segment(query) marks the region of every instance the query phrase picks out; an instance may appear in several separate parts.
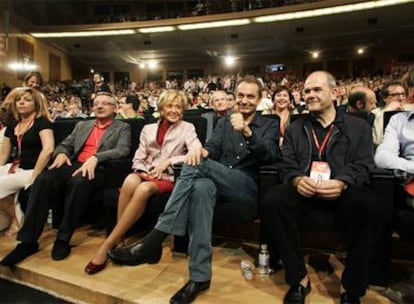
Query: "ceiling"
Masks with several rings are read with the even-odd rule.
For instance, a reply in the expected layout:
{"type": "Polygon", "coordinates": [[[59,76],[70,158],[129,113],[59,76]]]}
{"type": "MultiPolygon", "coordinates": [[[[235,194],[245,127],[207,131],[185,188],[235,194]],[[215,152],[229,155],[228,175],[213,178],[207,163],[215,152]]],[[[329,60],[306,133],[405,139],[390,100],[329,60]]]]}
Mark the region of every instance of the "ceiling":
{"type": "MultiPolygon", "coordinates": [[[[396,51],[405,54],[414,54],[414,2],[407,4],[386,7],[373,10],[273,23],[257,23],[244,26],[200,30],[180,31],[163,33],[123,35],[104,37],[70,38],[42,38],[43,41],[52,45],[68,54],[74,64],[97,70],[129,70],[140,60],[158,60],[160,64],[169,66],[192,65],[198,67],[207,63],[213,64],[226,55],[233,55],[247,64],[256,62],[281,63],[285,60],[289,61],[293,58],[302,58],[305,62],[310,56],[310,51],[319,50],[322,58],[347,58],[354,56],[356,47],[364,47],[367,53],[384,53],[396,51]]],[[[84,30],[106,28],[112,29],[129,27],[135,28],[143,25],[139,21],[115,24],[53,27],[53,31],[84,30]]],[[[182,23],[184,19],[168,19],[160,22],[154,21],[144,22],[146,26],[182,23]]],[[[52,27],[37,26],[25,27],[28,32],[49,32],[52,27]]],[[[265,12],[270,13],[270,9],[239,14],[246,16],[265,12]]],[[[289,10],[306,9],[307,5],[289,6],[289,10]]],[[[273,14],[279,10],[272,9],[273,14]]],[[[226,14],[225,18],[234,15],[226,14]]],[[[223,18],[222,14],[215,18],[223,18]]],[[[216,17],[211,15],[206,18],[216,17]]]]}

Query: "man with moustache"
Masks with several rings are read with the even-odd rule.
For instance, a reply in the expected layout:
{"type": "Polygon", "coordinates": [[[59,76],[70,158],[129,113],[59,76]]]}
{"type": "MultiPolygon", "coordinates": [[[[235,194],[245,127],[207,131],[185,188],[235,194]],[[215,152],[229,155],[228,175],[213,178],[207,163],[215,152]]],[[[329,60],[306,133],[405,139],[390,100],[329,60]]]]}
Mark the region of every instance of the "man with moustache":
{"type": "Polygon", "coordinates": [[[100,92],[96,96],[93,102],[94,111],[96,115],[96,120],[81,121],[77,124],[71,134],[62,141],[53,154],[54,160],[47,170],[39,175],[33,183],[23,225],[16,238],[21,242],[0,263],[1,265],[11,267],[22,261],[39,250],[38,238],[40,238],[49,209],[53,204],[64,203],[63,216],[52,250],[51,256],[53,260],[63,260],[71,253],[71,248],[69,243],[75,228],[81,218],[94,190],[103,184],[103,168],[106,161],[127,157],[130,151],[130,125],[114,119],[116,112],[116,101],[110,93],[100,92]]]}
{"type": "Polygon", "coordinates": [[[237,110],[229,117],[223,117],[218,123],[211,138],[204,147],[189,151],[180,176],[168,201],[164,211],[159,217],[156,226],[146,237],[134,244],[121,248],[116,248],[109,251],[108,255],[116,262],[121,264],[134,265],[145,263],[157,263],[160,259],[162,251],[162,242],[168,234],[184,235],[188,232],[190,238],[189,249],[189,262],[190,280],[171,298],[170,303],[190,303],[197,297],[199,293],[210,288],[212,251],[211,239],[212,235],[212,222],[216,198],[239,202],[256,201],[258,190],[257,182],[259,165],[276,162],[278,154],[278,141],[279,135],[277,122],[256,114],[256,109],[261,97],[262,84],[252,77],[245,77],[238,83],[236,96],[237,110]]]}
{"type": "Polygon", "coordinates": [[[335,214],[339,227],[344,227],[346,244],[348,250],[345,269],[342,275],[340,303],[360,303],[360,299],[365,293],[368,280],[368,266],[378,239],[378,233],[385,224],[385,211],[381,208],[383,204],[374,191],[366,187],[369,182],[369,171],[373,166],[373,144],[370,126],[364,120],[336,111],[333,101],[337,89],[334,77],[325,71],[317,71],[309,75],[304,84],[304,96],[310,115],[296,120],[287,127],[282,148],[282,158],[281,167],[284,184],[280,185],[268,192],[264,199],[263,225],[268,238],[270,254],[278,253],[286,269],[285,279],[291,287],[284,298],[284,303],[303,303],[311,290],[310,282],[299,246],[298,223],[314,209],[325,209],[335,214]]]}

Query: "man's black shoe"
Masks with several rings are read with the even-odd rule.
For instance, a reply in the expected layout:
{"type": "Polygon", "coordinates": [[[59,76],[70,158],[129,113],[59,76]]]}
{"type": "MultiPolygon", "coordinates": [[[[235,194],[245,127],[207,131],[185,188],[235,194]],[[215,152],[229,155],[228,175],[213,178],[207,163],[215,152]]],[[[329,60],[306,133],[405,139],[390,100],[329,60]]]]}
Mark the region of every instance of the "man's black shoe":
{"type": "Polygon", "coordinates": [[[23,243],[20,243],[5,257],[3,259],[0,263],[3,266],[9,267],[13,267],[14,266],[35,253],[39,250],[39,246],[38,243],[27,243],[21,242],[23,243]]]}
{"type": "Polygon", "coordinates": [[[187,304],[193,302],[194,300],[198,295],[200,293],[210,288],[210,281],[200,282],[196,282],[189,280],[170,300],[170,304],[187,304]]]}
{"type": "Polygon", "coordinates": [[[359,297],[353,296],[346,292],[345,292],[341,294],[340,300],[340,304],[360,304],[360,300],[359,297]]]}
{"type": "Polygon", "coordinates": [[[146,263],[151,264],[158,263],[161,257],[162,253],[162,242],[157,242],[149,238],[145,238],[142,240],[134,243],[124,247],[119,247],[110,249],[107,254],[114,262],[118,264],[133,265],[138,265],[146,263]]]}
{"type": "Polygon", "coordinates": [[[62,260],[69,256],[70,252],[71,252],[71,248],[68,241],[65,241],[57,239],[54,243],[51,254],[52,259],[56,261],[62,260]]]}
{"type": "Polygon", "coordinates": [[[305,297],[309,294],[311,290],[310,281],[309,281],[306,287],[303,286],[299,283],[292,285],[287,293],[284,298],[284,304],[304,304],[305,302],[305,297]]]}

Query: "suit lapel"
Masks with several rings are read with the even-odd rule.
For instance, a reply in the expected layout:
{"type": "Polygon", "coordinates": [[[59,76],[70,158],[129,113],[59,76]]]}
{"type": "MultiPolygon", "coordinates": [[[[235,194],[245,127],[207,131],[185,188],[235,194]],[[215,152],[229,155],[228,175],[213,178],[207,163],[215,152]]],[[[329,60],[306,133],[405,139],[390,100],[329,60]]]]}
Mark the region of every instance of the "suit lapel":
{"type": "Polygon", "coordinates": [[[77,141],[77,145],[74,146],[77,147],[77,150],[82,149],[82,148],[84,145],[91,132],[91,131],[95,124],[95,120],[91,120],[93,121],[88,121],[85,127],[84,132],[80,132],[78,137],[74,139],[77,141]]]}
{"type": "Polygon", "coordinates": [[[98,145],[98,147],[97,151],[99,151],[102,145],[106,140],[108,138],[115,132],[116,128],[116,123],[115,118],[113,121],[108,127],[101,139],[98,145]]]}

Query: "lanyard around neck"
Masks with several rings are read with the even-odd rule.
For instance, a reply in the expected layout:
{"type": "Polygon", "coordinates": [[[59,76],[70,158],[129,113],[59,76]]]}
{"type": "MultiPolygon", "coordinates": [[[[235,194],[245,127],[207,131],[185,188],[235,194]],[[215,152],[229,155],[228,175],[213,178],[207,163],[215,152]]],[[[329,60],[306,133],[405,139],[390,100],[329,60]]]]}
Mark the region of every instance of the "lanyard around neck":
{"type": "Polygon", "coordinates": [[[313,127],[311,128],[313,138],[315,145],[318,150],[318,154],[320,161],[323,152],[326,147],[328,141],[331,135],[332,131],[334,127],[334,124],[332,124],[328,132],[325,136],[322,142],[322,144],[320,144],[315,131],[313,127]]]}
{"type": "Polygon", "coordinates": [[[32,127],[34,122],[34,117],[26,126],[25,130],[22,133],[21,126],[21,121],[17,124],[14,131],[16,136],[17,144],[18,151],[17,156],[20,157],[22,149],[22,142],[24,134],[32,127]]]}

